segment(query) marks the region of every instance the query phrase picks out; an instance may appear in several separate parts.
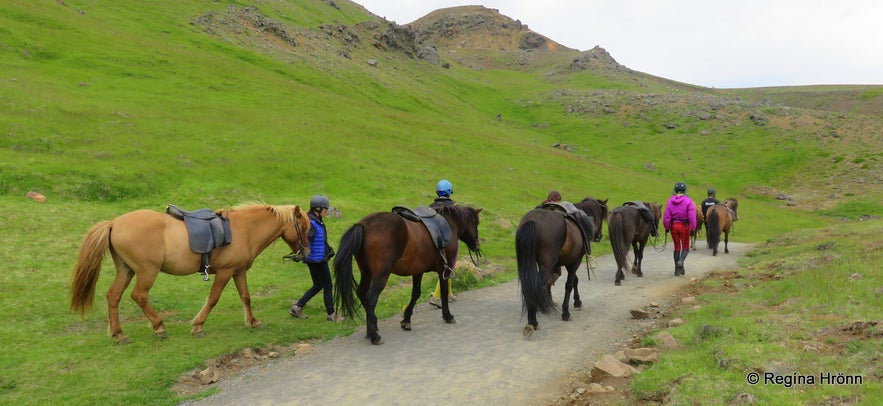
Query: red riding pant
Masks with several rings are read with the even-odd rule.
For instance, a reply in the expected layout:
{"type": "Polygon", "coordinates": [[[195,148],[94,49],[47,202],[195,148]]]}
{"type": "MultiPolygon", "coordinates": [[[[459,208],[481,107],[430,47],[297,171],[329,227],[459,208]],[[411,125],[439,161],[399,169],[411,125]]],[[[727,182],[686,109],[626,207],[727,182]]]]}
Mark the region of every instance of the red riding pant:
{"type": "Polygon", "coordinates": [[[672,222],[671,230],[670,230],[674,245],[674,251],[678,251],[689,250],[689,246],[690,232],[689,224],[683,222],[677,221],[672,222]]]}

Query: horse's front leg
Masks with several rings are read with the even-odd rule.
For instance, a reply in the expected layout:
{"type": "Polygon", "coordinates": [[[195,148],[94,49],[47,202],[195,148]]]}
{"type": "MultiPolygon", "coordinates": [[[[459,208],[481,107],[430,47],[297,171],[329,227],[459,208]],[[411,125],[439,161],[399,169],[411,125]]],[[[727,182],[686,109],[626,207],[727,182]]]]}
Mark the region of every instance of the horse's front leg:
{"type": "Polygon", "coordinates": [[[624,279],[625,275],[622,269],[625,265],[624,263],[623,266],[617,265],[617,271],[615,275],[615,286],[619,286],[621,285],[621,281],[624,279]]]}
{"type": "Polygon", "coordinates": [[[643,253],[645,246],[646,242],[640,242],[635,249],[635,261],[636,267],[634,271],[637,277],[643,277],[642,268],[643,253]]]}
{"type": "Polygon", "coordinates": [[[457,323],[454,317],[451,313],[449,307],[449,293],[450,287],[446,280],[442,279],[442,272],[439,272],[440,285],[442,308],[442,313],[443,319],[446,323],[451,324],[457,323]]]}
{"type": "Polygon", "coordinates": [[[411,317],[416,303],[421,296],[422,292],[422,281],[423,273],[412,276],[412,289],[410,301],[404,312],[403,320],[401,321],[400,325],[403,330],[410,331],[411,329],[411,317]]]}
{"type": "Polygon", "coordinates": [[[561,319],[567,321],[571,319],[571,315],[569,309],[569,303],[571,294],[574,289],[575,281],[575,270],[571,270],[571,267],[567,267],[567,275],[565,283],[565,291],[564,298],[562,306],[562,310],[561,319]]]}
{"type": "Polygon", "coordinates": [[[578,285],[579,279],[577,275],[574,275],[573,280],[573,293],[574,305],[574,309],[581,309],[582,307],[582,303],[579,294],[578,289],[578,285]]]}
{"type": "Polygon", "coordinates": [[[191,322],[192,327],[191,332],[192,336],[203,337],[204,335],[203,326],[210,312],[217,303],[222,293],[224,288],[229,281],[232,275],[232,270],[219,270],[216,274],[208,296],[204,305],[191,322]]]}
{"type": "Polygon", "coordinates": [[[632,252],[634,252],[634,256],[632,265],[630,271],[633,275],[638,275],[639,271],[638,248],[638,243],[634,241],[631,244],[632,252]]]}
{"type": "Polygon", "coordinates": [[[725,254],[727,254],[729,253],[728,246],[728,232],[730,231],[728,231],[724,233],[724,235],[725,251],[724,249],[725,254]]]}
{"type": "Polygon", "coordinates": [[[233,280],[235,284],[244,308],[244,313],[246,325],[253,328],[259,327],[263,324],[254,316],[251,305],[250,294],[247,282],[246,271],[239,272],[234,275],[233,280]]]}

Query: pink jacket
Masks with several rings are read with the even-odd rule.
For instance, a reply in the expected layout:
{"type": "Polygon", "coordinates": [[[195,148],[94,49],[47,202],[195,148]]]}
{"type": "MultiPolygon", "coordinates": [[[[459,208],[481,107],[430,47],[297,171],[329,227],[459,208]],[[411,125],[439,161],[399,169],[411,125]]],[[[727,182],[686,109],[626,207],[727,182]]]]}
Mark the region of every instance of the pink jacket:
{"type": "Polygon", "coordinates": [[[663,219],[663,223],[665,230],[670,230],[673,221],[689,222],[690,230],[693,231],[697,228],[696,219],[695,206],[690,198],[685,195],[676,194],[667,201],[663,219]]]}

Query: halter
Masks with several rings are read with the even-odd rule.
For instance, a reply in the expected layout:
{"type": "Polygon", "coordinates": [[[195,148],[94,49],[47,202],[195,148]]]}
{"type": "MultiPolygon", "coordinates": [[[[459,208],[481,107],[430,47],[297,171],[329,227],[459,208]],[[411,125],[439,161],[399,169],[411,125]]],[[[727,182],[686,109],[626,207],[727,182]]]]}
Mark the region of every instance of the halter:
{"type": "Polygon", "coordinates": [[[303,232],[301,229],[298,219],[294,217],[294,226],[296,230],[297,234],[297,250],[282,257],[283,261],[289,260],[296,262],[301,262],[305,257],[304,250],[305,246],[302,242],[302,238],[303,232]]]}

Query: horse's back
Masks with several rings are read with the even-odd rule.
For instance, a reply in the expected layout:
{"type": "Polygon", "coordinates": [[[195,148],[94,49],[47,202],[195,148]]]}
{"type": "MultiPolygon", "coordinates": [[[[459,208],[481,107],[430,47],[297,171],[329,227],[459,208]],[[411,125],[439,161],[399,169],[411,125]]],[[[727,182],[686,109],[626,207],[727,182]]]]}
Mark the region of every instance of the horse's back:
{"type": "Polygon", "coordinates": [[[169,215],[155,211],[143,209],[123,214],[113,220],[113,226],[111,234],[111,243],[115,255],[120,257],[131,267],[136,268],[140,265],[155,267],[164,266],[163,271],[174,274],[188,274],[196,271],[198,264],[198,256],[190,250],[186,228],[182,221],[175,219],[169,215]],[[186,266],[180,270],[172,269],[178,267],[167,267],[170,259],[174,262],[186,262],[186,266]],[[183,257],[179,258],[175,253],[179,253],[183,257]]]}
{"type": "Polygon", "coordinates": [[[425,272],[440,259],[437,249],[425,226],[421,223],[408,220],[397,214],[389,212],[377,212],[368,215],[358,222],[364,229],[364,234],[359,262],[364,263],[369,267],[371,273],[377,273],[391,264],[390,273],[401,275],[412,275],[425,272]]]}

